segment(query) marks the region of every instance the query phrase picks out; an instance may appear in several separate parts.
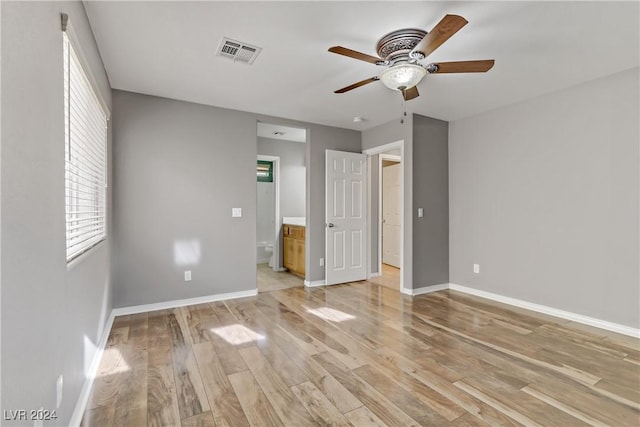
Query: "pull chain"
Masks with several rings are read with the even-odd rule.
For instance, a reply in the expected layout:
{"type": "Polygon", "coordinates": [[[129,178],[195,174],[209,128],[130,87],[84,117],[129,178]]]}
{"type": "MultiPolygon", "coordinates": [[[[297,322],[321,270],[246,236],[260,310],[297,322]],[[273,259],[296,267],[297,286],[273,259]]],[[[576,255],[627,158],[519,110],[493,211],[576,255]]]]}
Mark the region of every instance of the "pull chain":
{"type": "Polygon", "coordinates": [[[407,115],[406,110],[406,102],[404,94],[404,91],[402,94],[402,100],[401,107],[402,113],[400,123],[403,124],[404,124],[404,117],[408,116],[407,115]]]}

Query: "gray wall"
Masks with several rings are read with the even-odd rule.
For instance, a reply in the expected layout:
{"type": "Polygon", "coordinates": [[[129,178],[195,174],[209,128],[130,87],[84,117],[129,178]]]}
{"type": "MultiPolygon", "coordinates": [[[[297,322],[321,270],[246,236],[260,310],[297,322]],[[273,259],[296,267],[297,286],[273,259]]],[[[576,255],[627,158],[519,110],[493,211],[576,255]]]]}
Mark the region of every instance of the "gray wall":
{"type": "Polygon", "coordinates": [[[113,91],[114,111],[114,252],[114,306],[120,307],[256,289],[256,189],[255,166],[257,151],[256,125],[258,121],[307,128],[310,135],[309,143],[305,144],[310,161],[307,170],[308,191],[306,204],[308,237],[307,252],[317,268],[306,269],[309,280],[321,280],[325,271],[318,266],[318,259],[324,256],[324,148],[358,151],[360,144],[359,132],[299,122],[121,91],[113,91]],[[243,208],[243,218],[231,218],[232,207],[243,208]],[[192,270],[192,282],[183,282],[184,270],[192,270]],[[184,256],[195,259],[191,265],[180,265],[184,256]],[[176,260],[176,244],[183,249],[176,260]]]}
{"type": "Polygon", "coordinates": [[[470,287],[638,328],[640,324],[639,253],[639,72],[636,68],[631,70],[474,117],[453,122],[450,127],[450,162],[451,282],[470,287]],[[480,263],[480,275],[473,274],[473,263],[480,263]]]}
{"type": "Polygon", "coordinates": [[[280,157],[280,216],[299,217],[305,217],[306,151],[306,144],[295,142],[258,137],[258,154],[265,155],[276,156],[280,157]]]}
{"type": "Polygon", "coordinates": [[[449,214],[448,181],[448,122],[414,114],[413,123],[413,189],[414,220],[413,227],[413,252],[414,262],[413,266],[414,288],[449,283],[449,214]],[[417,208],[423,208],[424,215],[421,219],[417,215],[417,208]]]}
{"type": "Polygon", "coordinates": [[[115,306],[120,307],[256,289],[256,180],[255,176],[256,150],[256,118],[251,114],[162,98],[119,91],[113,91],[114,175],[114,278],[115,306]],[[231,211],[235,207],[242,208],[242,218],[232,218],[231,211]],[[192,270],[192,281],[184,282],[184,270],[192,270]]]}
{"type": "MultiPolygon", "coordinates": [[[[67,426],[85,379],[85,369],[90,363],[112,307],[109,268],[110,238],[67,266],[65,247],[63,65],[60,12],[67,13],[101,94],[110,107],[111,103],[109,84],[81,2],[2,2],[2,86],[1,231],[2,235],[1,264],[2,297],[1,306],[2,344],[1,384],[2,390],[2,409],[56,409],[56,379],[61,373],[64,377],[63,399],[56,424],[67,426]]],[[[13,425],[5,420],[2,425],[13,425]]]]}

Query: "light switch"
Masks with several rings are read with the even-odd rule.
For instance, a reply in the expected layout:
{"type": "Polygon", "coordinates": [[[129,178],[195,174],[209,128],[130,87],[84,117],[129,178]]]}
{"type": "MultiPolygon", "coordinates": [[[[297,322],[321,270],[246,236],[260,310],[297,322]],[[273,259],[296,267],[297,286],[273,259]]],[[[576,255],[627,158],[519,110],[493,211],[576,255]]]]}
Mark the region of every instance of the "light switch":
{"type": "Polygon", "coordinates": [[[421,218],[425,215],[424,214],[423,208],[418,208],[418,217],[421,218]]]}
{"type": "Polygon", "coordinates": [[[232,208],[232,217],[242,217],[242,208],[232,208]]]}

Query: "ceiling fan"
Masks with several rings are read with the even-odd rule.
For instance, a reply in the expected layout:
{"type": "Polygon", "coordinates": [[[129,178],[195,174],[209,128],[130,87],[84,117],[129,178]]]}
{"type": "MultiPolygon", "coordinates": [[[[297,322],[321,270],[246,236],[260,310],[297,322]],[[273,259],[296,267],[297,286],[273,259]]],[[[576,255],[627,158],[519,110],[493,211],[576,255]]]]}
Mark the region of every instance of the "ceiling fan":
{"type": "Polygon", "coordinates": [[[462,73],[485,72],[491,69],[494,64],[494,60],[479,60],[431,63],[425,66],[419,63],[468,23],[466,19],[457,15],[446,15],[430,32],[419,29],[401,29],[385,35],[378,41],[376,49],[379,57],[369,55],[340,46],[335,46],[327,49],[331,52],[378,65],[387,67],[380,75],[363,80],[335,91],[334,93],[344,93],[354,89],[379,80],[390,89],[400,91],[406,101],[413,99],[420,95],[416,86],[427,74],[444,73],[462,73]]]}

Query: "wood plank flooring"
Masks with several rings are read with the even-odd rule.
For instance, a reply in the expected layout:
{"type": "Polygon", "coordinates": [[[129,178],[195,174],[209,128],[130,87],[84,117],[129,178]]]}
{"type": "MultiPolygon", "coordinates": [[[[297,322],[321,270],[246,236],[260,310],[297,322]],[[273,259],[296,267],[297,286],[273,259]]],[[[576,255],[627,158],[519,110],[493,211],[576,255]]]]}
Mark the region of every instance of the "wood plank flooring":
{"type": "Polygon", "coordinates": [[[640,426],[640,344],[639,340],[456,292],[443,291],[411,298],[368,281],[352,284],[310,289],[298,287],[262,293],[254,297],[119,317],[115,320],[83,420],[82,426],[351,426],[603,426],[640,426]]]}
{"type": "Polygon", "coordinates": [[[273,271],[273,269],[266,264],[257,264],[257,288],[259,292],[267,292],[286,289],[294,287],[303,287],[304,283],[303,279],[286,271],[280,272],[273,271]]]}
{"type": "Polygon", "coordinates": [[[398,291],[400,290],[400,269],[390,265],[382,263],[382,268],[381,275],[373,278],[369,279],[369,282],[376,284],[398,291]]]}

